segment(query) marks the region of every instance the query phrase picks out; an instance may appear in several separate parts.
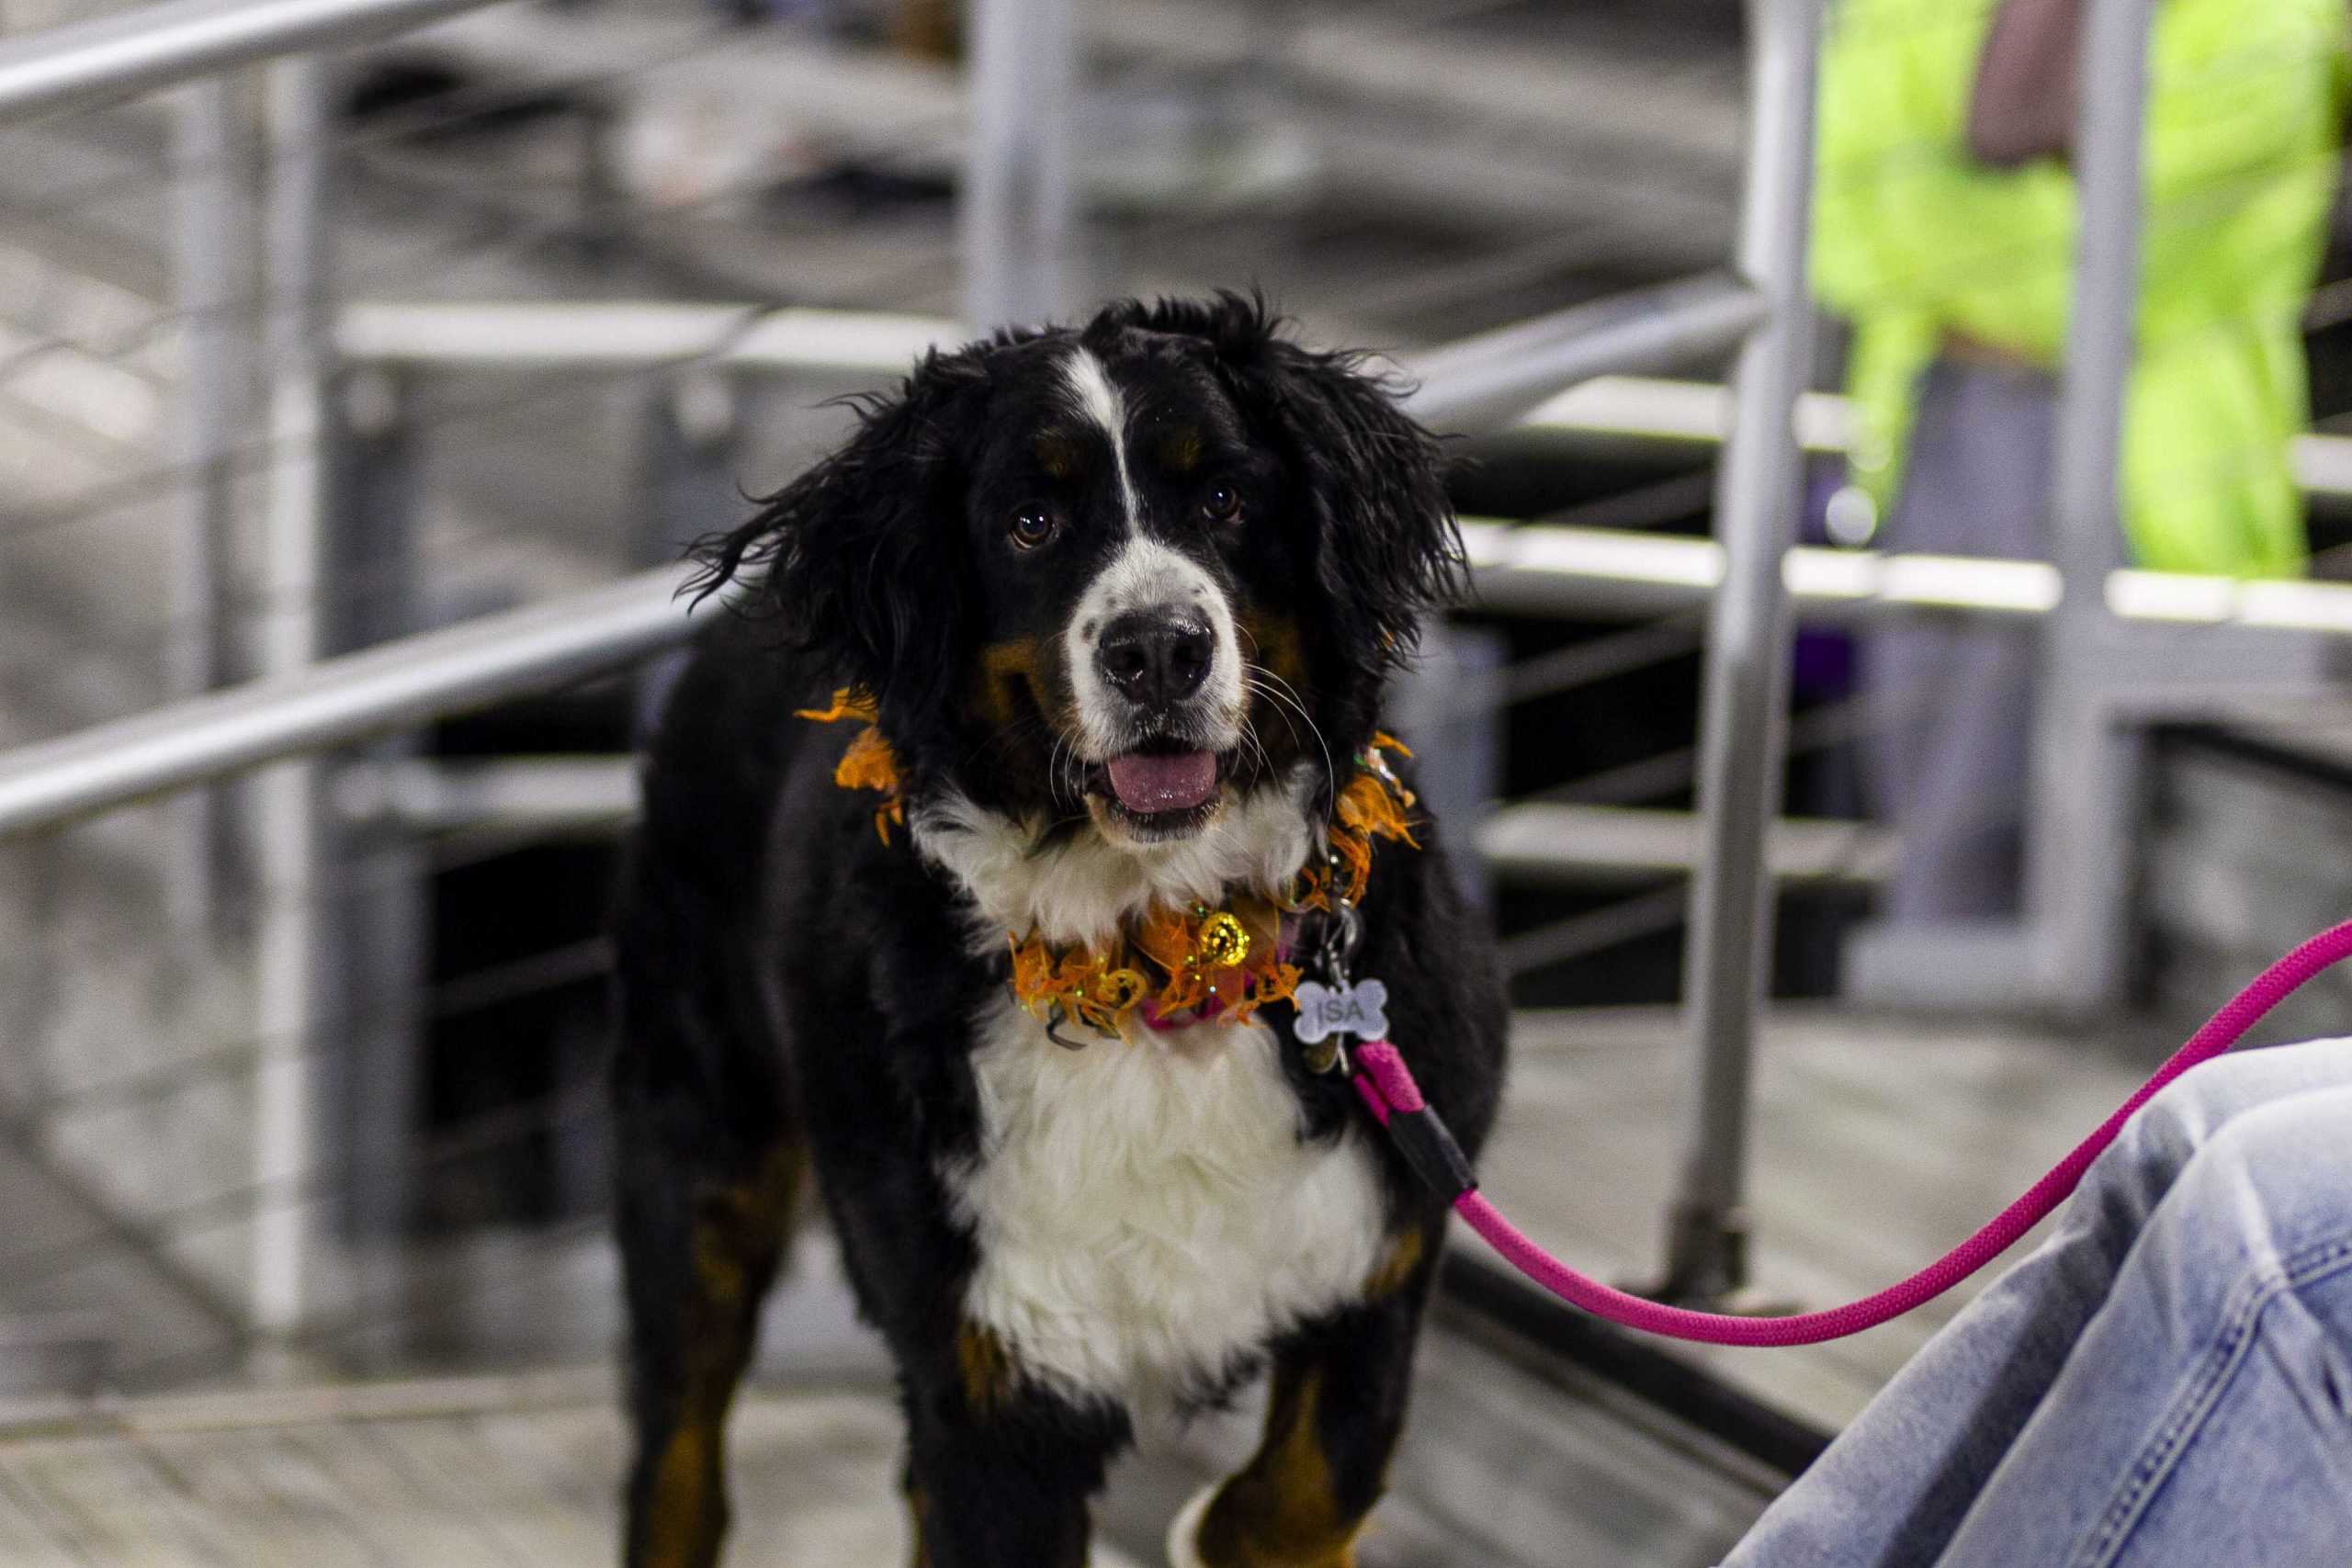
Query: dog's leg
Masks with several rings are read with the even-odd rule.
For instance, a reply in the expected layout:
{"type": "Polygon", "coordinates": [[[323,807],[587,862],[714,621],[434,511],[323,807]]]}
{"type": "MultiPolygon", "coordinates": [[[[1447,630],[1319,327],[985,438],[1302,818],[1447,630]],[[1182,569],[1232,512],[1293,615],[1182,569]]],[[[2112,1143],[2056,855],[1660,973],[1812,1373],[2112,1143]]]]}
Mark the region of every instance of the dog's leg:
{"type": "Polygon", "coordinates": [[[762,1301],[777,1270],[807,1168],[803,1150],[780,1134],[764,1146],[732,1146],[716,1116],[683,1110],[624,1081],[616,1088],[619,1178],[616,1218],[630,1314],[631,1413],[635,1451],[626,1498],[625,1562],[632,1568],[707,1568],[717,1562],[728,1514],[723,1474],[724,1424],[731,1397],[751,1355],[762,1301]]]}
{"type": "Polygon", "coordinates": [[[906,1489],[912,1518],[915,1568],[1086,1568],[1091,1539],[1090,1497],[1102,1486],[1108,1461],[1129,1438],[1125,1416],[1106,1409],[1085,1409],[1021,1382],[1018,1370],[992,1333],[967,1323],[956,1334],[951,1356],[904,1368],[910,1438],[906,1489]]]}
{"type": "Polygon", "coordinates": [[[1174,1568],[1353,1568],[1355,1538],[1383,1489],[1389,1460],[1404,1422],[1413,1351],[1434,1276],[1439,1230],[1408,1231],[1395,1242],[1371,1282],[1368,1302],[1329,1320],[1276,1358],[1261,1444],[1248,1466],[1187,1508],[1171,1533],[1170,1551],[1174,1568]]]}
{"type": "Polygon", "coordinates": [[[909,1539],[911,1544],[910,1568],[933,1568],[924,1535],[922,1494],[913,1473],[911,1457],[901,1463],[900,1486],[909,1523],[909,1539]]]}

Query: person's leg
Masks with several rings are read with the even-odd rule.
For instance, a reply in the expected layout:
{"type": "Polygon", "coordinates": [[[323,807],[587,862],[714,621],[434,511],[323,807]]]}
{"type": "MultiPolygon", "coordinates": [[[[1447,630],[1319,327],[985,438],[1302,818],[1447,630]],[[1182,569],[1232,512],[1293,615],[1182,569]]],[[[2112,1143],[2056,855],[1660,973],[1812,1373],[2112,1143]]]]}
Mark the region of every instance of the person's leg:
{"type": "Polygon", "coordinates": [[[1941,1568],[1999,1568],[2026,1562],[2074,1568],[2206,1568],[2218,1563],[2330,1568],[2352,1559],[2352,1083],[2248,1109],[2207,1140],[2164,1200],[2050,1392],[1981,1495],[1940,1562],[1941,1568]]]}
{"type": "MultiPolygon", "coordinates": [[[[1920,926],[2015,915],[2020,895],[2021,838],[2034,647],[2031,626],[1921,616],[1888,624],[1866,633],[1862,653],[1872,732],[1866,756],[1881,814],[1896,827],[1902,849],[1883,908],[1890,926],[1920,926]]],[[[2028,558],[2042,557],[2053,405],[2047,378],[2023,372],[1946,363],[1933,367],[1922,388],[1903,494],[1889,518],[1880,546],[1892,553],[2028,558]]]]}
{"type": "Polygon", "coordinates": [[[1801,1479],[1771,1506],[1728,1559],[1724,1568],[1922,1568],[1936,1562],[2061,1372],[2077,1339],[2102,1305],[2143,1228],[2199,1149],[2252,1109],[2352,1085],[2352,1041],[2330,1041],[2229,1056],[2188,1073],[2146,1106],[2087,1174],[2044,1243],[1987,1289],[1923,1348],[1801,1479]]]}
{"type": "Polygon", "coordinates": [[[2021,904],[2022,825],[2028,764],[2032,660],[2030,637],[2022,627],[1927,627],[1887,635],[1912,644],[1895,666],[1884,705],[1914,705],[1914,726],[1907,740],[1909,779],[1894,818],[1901,851],[1886,906],[1887,918],[1898,926],[1985,920],[2016,916],[2021,904]]]}

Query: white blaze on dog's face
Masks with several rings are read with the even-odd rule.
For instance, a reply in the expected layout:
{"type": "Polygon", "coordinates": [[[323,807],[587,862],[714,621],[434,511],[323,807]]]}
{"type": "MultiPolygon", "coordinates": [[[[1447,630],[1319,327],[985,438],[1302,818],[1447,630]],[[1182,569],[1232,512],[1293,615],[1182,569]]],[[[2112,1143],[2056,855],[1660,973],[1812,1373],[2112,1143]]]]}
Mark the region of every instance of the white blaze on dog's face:
{"type": "Polygon", "coordinates": [[[1195,340],[1137,333],[1094,347],[1068,337],[1025,354],[994,381],[967,499],[977,568],[960,587],[978,623],[978,728],[959,778],[912,806],[916,841],[973,892],[992,941],[1005,930],[1037,930],[1055,941],[1101,941],[1148,906],[1222,899],[1229,887],[1279,888],[1311,852],[1314,798],[1328,752],[1294,609],[1302,598],[1307,531],[1284,525],[1291,487],[1282,463],[1195,340]]]}
{"type": "Polygon", "coordinates": [[[1098,357],[1083,346],[1071,349],[1062,367],[1071,402],[1100,435],[1115,478],[1122,528],[1108,557],[1093,566],[1062,630],[1060,656],[1071,687],[1077,760],[1088,772],[1087,806],[1098,829],[1112,840],[1162,841],[1194,834],[1221,807],[1220,762],[1242,740],[1245,694],[1235,608],[1228,588],[1198,559],[1150,529],[1134,480],[1127,402],[1098,357]]]}
{"type": "Polygon", "coordinates": [[[1303,694],[1310,684],[1288,607],[1298,596],[1304,532],[1282,525],[1286,487],[1281,464],[1200,344],[1170,334],[1128,333],[1092,344],[1073,336],[1011,350],[990,382],[966,498],[974,570],[957,585],[978,625],[979,676],[972,706],[988,770],[966,769],[959,791],[1025,832],[1068,845],[1071,834],[1155,863],[1206,838],[1267,791],[1291,800],[1297,763],[1321,750],[1303,694]],[[1290,705],[1272,720],[1252,699],[1271,690],[1290,705]]]}
{"type": "Polygon", "coordinates": [[[718,580],[745,566],[764,566],[769,604],[830,677],[874,694],[904,780],[915,842],[976,896],[979,929],[1037,931],[1056,942],[1099,940],[1140,908],[1282,887],[1306,860],[1349,764],[1374,733],[1382,682],[1450,577],[1458,549],[1431,441],[1347,355],[1318,354],[1285,341],[1261,305],[1227,295],[1213,301],[1113,306],[1085,328],[1014,333],[924,360],[897,395],[872,402],[855,436],[708,553],[718,580]]]}

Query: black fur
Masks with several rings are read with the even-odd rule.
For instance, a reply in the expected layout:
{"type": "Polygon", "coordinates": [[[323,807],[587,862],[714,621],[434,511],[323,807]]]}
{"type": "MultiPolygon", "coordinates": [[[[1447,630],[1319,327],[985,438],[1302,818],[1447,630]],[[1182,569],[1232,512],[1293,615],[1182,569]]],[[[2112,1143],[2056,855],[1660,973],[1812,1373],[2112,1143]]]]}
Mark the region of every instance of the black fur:
{"type": "MultiPolygon", "coordinates": [[[[1352,355],[1312,353],[1284,339],[1261,302],[1225,294],[1211,301],[1114,305],[1081,329],[1012,334],[924,360],[895,395],[868,403],[848,445],[704,549],[707,588],[737,583],[748,612],[714,626],[673,692],[647,765],[645,812],[617,918],[622,1035],[614,1077],[638,1458],[629,1485],[629,1562],[713,1562],[724,1523],[717,1438],[763,1290],[779,1259],[801,1165],[811,1160],[861,1305],[895,1353],[910,1428],[909,1489],[930,1568],[1023,1568],[1083,1562],[1087,1500],[1128,1435],[1125,1410],[1019,1382],[978,1404],[957,1346],[975,1242],[948,1209],[942,1160],[978,1153],[973,1020],[1007,982],[1002,958],[974,955],[967,897],[899,834],[879,840],[871,795],[831,782],[849,733],[791,717],[846,683],[875,695],[912,807],[952,788],[992,811],[1058,818],[1060,834],[1091,832],[1055,754],[1071,677],[1046,649],[1021,680],[989,685],[983,650],[1048,638],[1110,549],[1100,467],[1044,478],[1036,468],[1061,415],[1057,366],[1083,343],[1133,395],[1139,423],[1196,433],[1197,460],[1137,477],[1153,529],[1208,570],[1256,632],[1295,634],[1292,684],[1311,728],[1261,695],[1252,714],[1264,750],[1221,763],[1240,791],[1330,754],[1322,810],[1373,737],[1382,686],[1461,565],[1433,444],[1352,355]],[[1062,520],[1049,556],[1006,547],[1004,515],[1045,505],[1062,520]],[[1240,522],[1204,521],[1204,486],[1242,496],[1240,522]]],[[[1430,1100],[1475,1155],[1498,1095],[1505,1014],[1488,938],[1458,897],[1430,824],[1420,851],[1379,846],[1357,969],[1388,982],[1393,1025],[1430,1100]]],[[[1428,1244],[1388,1291],[1256,1352],[1307,1399],[1334,1506],[1350,1529],[1374,1498],[1402,1416],[1406,1376],[1445,1212],[1384,1148],[1391,1235],[1428,1244]]],[[[1310,1138],[1332,1138],[1363,1114],[1346,1083],[1311,1074],[1295,1049],[1283,1057],[1310,1138]]],[[[1237,1512],[1283,1490],[1234,1483],[1237,1512]]],[[[1289,1008],[1264,1013],[1287,1043],[1289,1008]]],[[[1205,1388],[1237,1369],[1203,1368],[1205,1388]]]]}

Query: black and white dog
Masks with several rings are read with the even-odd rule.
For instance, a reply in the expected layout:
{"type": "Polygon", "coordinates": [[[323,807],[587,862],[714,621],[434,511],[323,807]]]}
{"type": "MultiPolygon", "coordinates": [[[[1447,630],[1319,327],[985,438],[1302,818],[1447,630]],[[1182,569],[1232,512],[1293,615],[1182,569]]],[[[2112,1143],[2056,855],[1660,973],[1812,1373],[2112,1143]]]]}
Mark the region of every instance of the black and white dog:
{"type": "Polygon", "coordinates": [[[1344,1566],[1396,1443],[1446,1211],[1295,1035],[1283,958],[1353,891],[1362,924],[1353,973],[1385,983],[1390,1026],[1434,1107],[1473,1153],[1491,1122],[1501,1077],[1506,1011],[1488,937],[1459,899],[1429,822],[1384,839],[1355,886],[1334,848],[1368,844],[1347,804],[1373,773],[1408,802],[1374,745],[1380,693],[1461,560],[1433,442],[1353,358],[1289,343],[1259,302],[1116,304],[1081,328],[1016,333],[924,360],[844,446],[707,549],[713,585],[736,578],[757,614],[723,616],[673,690],[646,771],[645,813],[619,910],[618,1225],[631,1314],[636,1462],[627,1488],[629,1563],[709,1564],[723,1535],[722,1424],[811,1167],[863,1309],[895,1353],[910,1433],[906,1479],[919,1562],[933,1568],[1079,1568],[1089,1553],[1089,1504],[1139,1412],[1199,1407],[1271,1367],[1269,1421],[1257,1458],[1176,1521],[1169,1551],[1179,1568],[1344,1566]],[[1135,1008],[1135,985],[1181,987],[1200,959],[1136,957],[1151,921],[1193,940],[1234,908],[1290,911],[1264,925],[1245,1007],[1135,1008]],[[1014,990],[1022,944],[1046,957],[1030,981],[1092,976],[1051,1008],[1014,990]],[[1063,965],[1069,954],[1127,954],[1126,977],[1063,965]],[[873,728],[818,726],[795,714],[831,704],[873,728]]]}

